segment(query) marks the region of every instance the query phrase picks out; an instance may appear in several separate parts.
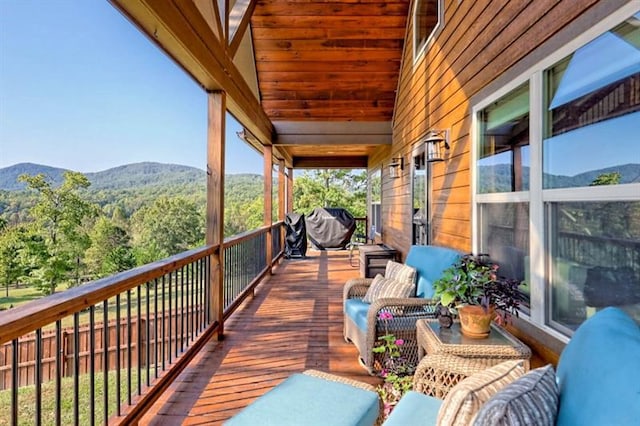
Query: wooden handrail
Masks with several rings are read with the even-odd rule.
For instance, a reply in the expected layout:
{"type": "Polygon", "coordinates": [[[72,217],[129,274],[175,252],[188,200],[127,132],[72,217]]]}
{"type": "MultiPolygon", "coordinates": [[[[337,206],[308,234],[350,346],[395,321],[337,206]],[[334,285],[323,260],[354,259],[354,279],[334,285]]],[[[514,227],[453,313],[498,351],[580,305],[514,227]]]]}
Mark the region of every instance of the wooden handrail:
{"type": "Polygon", "coordinates": [[[0,345],[22,336],[35,330],[46,326],[84,309],[108,299],[140,285],[167,274],[204,257],[214,254],[219,249],[219,245],[209,245],[181,253],[174,256],[94,281],[90,283],[39,299],[0,313],[0,345]]]}
{"type": "Polygon", "coordinates": [[[277,226],[281,226],[284,222],[280,221],[274,223],[271,225],[265,225],[255,229],[239,234],[229,237],[224,240],[224,247],[228,247],[236,245],[253,238],[257,235],[261,234],[265,234],[270,231],[273,227],[277,226]]]}

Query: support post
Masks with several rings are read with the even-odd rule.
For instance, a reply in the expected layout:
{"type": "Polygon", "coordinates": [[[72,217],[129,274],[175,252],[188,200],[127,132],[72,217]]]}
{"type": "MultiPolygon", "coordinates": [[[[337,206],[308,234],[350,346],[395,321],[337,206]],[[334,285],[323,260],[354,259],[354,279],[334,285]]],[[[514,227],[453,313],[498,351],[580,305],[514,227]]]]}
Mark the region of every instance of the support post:
{"type": "MultiPolygon", "coordinates": [[[[272,226],[272,193],[273,181],[272,170],[273,168],[272,145],[265,145],[263,150],[264,160],[264,225],[268,226],[272,226]]],[[[270,228],[266,235],[266,248],[267,264],[269,272],[271,275],[272,246],[272,236],[270,228]]]]}
{"type": "Polygon", "coordinates": [[[224,277],[223,262],[224,250],[223,246],[224,232],[224,185],[225,163],[225,126],[226,104],[226,93],[222,91],[208,92],[208,124],[207,147],[207,206],[206,229],[206,243],[220,246],[210,263],[211,315],[212,320],[219,323],[218,339],[222,339],[224,328],[223,320],[224,316],[224,277]]]}
{"type": "Polygon", "coordinates": [[[286,189],[287,195],[286,212],[293,212],[293,168],[287,168],[287,191],[286,189]]]}
{"type": "Polygon", "coordinates": [[[278,220],[283,221],[285,217],[286,211],[285,189],[286,181],[285,169],[284,160],[280,159],[278,162],[278,220]]]}

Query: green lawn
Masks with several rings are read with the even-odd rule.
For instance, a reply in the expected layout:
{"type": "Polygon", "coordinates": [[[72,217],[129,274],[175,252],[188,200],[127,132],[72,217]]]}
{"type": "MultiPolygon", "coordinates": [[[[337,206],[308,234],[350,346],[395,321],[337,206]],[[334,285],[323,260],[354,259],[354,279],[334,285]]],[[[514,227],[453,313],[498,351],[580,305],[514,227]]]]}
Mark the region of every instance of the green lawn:
{"type": "Polygon", "coordinates": [[[0,297],[0,310],[8,309],[13,306],[14,307],[21,305],[30,301],[38,299],[42,297],[42,293],[36,289],[26,286],[18,288],[12,287],[9,288],[9,297],[5,297],[6,295],[6,289],[4,288],[0,290],[2,297],[0,297]]]}
{"type": "MultiPolygon", "coordinates": [[[[35,386],[25,386],[20,388],[18,398],[19,404],[19,425],[33,425],[35,417],[35,386]]],[[[42,424],[46,425],[55,424],[55,380],[42,384],[42,424]]],[[[61,423],[66,425],[73,424],[73,409],[74,405],[73,386],[73,377],[65,377],[61,383],[62,390],[61,423]]],[[[79,405],[79,424],[83,425],[90,424],[90,407],[89,403],[90,387],[90,376],[86,374],[80,376],[79,394],[80,398],[79,405]]],[[[103,417],[103,372],[97,372],[95,378],[95,422],[101,425],[103,417]]],[[[11,390],[0,391],[0,424],[11,425],[11,390]]],[[[108,384],[109,400],[108,411],[110,417],[115,413],[116,408],[115,387],[116,371],[110,371],[108,375],[108,384]]],[[[121,371],[121,401],[126,404],[126,370],[121,371]]],[[[137,369],[132,369],[132,389],[137,393],[137,369]]]]}

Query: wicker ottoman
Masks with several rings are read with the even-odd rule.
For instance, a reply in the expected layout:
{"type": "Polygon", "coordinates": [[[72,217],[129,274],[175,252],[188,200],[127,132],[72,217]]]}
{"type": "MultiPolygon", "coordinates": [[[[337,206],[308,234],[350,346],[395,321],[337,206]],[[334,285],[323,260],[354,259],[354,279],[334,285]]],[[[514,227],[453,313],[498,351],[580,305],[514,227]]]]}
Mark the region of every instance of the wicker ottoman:
{"type": "Polygon", "coordinates": [[[294,374],[252,403],[235,416],[228,420],[224,425],[235,426],[244,425],[249,426],[260,425],[297,426],[302,425],[309,426],[330,424],[336,426],[368,426],[376,424],[380,409],[380,405],[378,395],[373,387],[367,384],[312,370],[308,370],[301,374],[294,374]]]}

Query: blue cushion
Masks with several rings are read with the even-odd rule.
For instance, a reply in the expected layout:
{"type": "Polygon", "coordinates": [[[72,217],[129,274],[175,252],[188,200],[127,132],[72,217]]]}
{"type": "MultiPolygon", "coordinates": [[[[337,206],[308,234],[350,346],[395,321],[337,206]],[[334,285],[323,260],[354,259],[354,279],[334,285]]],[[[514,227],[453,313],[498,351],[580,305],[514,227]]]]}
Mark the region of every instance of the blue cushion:
{"type": "Polygon", "coordinates": [[[437,417],[440,407],[442,404],[442,400],[413,391],[410,391],[404,395],[383,424],[385,426],[431,425],[436,425],[437,417]]]}
{"type": "Polygon", "coordinates": [[[259,398],[225,423],[231,426],[245,425],[250,426],[258,425],[263,426],[275,425],[282,426],[293,425],[297,426],[302,425],[312,426],[317,425],[374,425],[379,413],[378,393],[354,387],[346,384],[323,379],[302,374],[295,374],[259,398]]]}
{"type": "Polygon", "coordinates": [[[556,424],[561,426],[566,425],[636,425],[640,423],[640,329],[636,323],[620,309],[611,307],[600,311],[580,326],[561,354],[557,370],[557,376],[560,393],[560,404],[556,424]]]}
{"type": "Polygon", "coordinates": [[[360,330],[367,331],[367,314],[368,310],[371,305],[365,302],[360,299],[347,299],[345,302],[344,311],[351,319],[357,326],[360,330]]]}
{"type": "Polygon", "coordinates": [[[416,297],[431,299],[434,295],[433,282],[440,278],[444,270],[453,265],[460,257],[461,253],[453,249],[435,246],[411,246],[411,247],[406,259],[405,264],[417,269],[417,286],[416,297]]]}

